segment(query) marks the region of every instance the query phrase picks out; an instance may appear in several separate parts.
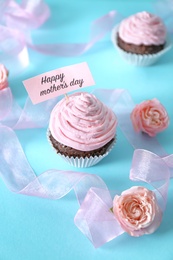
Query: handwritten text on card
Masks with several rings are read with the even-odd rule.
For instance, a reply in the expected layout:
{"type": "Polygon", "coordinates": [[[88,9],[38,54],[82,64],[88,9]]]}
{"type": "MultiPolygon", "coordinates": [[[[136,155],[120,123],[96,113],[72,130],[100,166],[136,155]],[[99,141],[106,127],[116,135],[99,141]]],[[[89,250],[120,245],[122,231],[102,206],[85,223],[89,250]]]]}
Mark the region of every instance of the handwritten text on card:
{"type": "Polygon", "coordinates": [[[23,83],[30,97],[33,104],[36,104],[55,97],[60,95],[65,94],[76,89],[85,87],[90,86],[95,84],[92,76],[88,66],[86,62],[82,63],[69,66],[68,66],[44,73],[29,79],[23,81],[23,83]]]}

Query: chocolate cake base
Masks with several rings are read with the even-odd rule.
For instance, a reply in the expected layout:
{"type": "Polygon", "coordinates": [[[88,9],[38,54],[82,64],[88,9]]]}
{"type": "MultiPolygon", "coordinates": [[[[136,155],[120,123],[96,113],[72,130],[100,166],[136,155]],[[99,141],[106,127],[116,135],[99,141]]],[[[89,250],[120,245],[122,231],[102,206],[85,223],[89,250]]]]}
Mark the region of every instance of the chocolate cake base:
{"type": "Polygon", "coordinates": [[[117,43],[119,47],[125,51],[131,53],[140,54],[144,55],[142,54],[153,54],[157,53],[162,50],[164,49],[165,44],[159,45],[151,45],[147,46],[142,44],[140,45],[130,44],[123,41],[119,36],[119,34],[117,34],[117,43]]]}
{"type": "Polygon", "coordinates": [[[76,158],[76,157],[80,158],[80,157],[84,158],[88,157],[88,158],[92,156],[92,157],[101,155],[105,154],[111,144],[114,142],[115,138],[114,138],[102,147],[95,150],[89,151],[81,151],[70,147],[62,144],[60,143],[56,140],[55,139],[49,131],[49,138],[53,146],[57,152],[65,156],[76,158]]]}

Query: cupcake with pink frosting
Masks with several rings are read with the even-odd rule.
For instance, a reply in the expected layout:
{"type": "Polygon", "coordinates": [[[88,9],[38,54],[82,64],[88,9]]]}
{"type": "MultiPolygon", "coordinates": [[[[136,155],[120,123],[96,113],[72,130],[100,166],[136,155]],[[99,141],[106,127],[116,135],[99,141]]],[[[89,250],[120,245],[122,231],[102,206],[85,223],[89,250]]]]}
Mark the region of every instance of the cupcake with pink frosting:
{"type": "Polygon", "coordinates": [[[66,97],[65,97],[56,105],[52,111],[50,116],[48,136],[50,141],[56,152],[64,158],[68,162],[72,165],[76,167],[89,167],[96,164],[106,156],[110,151],[115,143],[116,135],[117,120],[115,115],[112,110],[105,105],[100,101],[93,95],[85,92],[79,92],[66,97]]]}
{"type": "Polygon", "coordinates": [[[159,133],[163,131],[168,127],[169,123],[169,117],[167,112],[165,108],[160,102],[158,99],[155,98],[151,100],[146,100],[135,106],[130,115],[133,127],[136,132],[143,132],[147,134],[151,137],[155,136],[159,133]]]}
{"type": "Polygon", "coordinates": [[[167,31],[166,27],[161,19],[157,16],[148,12],[143,11],[129,17],[123,20],[117,27],[113,29],[112,36],[112,40],[114,44],[118,49],[121,55],[129,62],[134,65],[143,66],[151,65],[155,62],[167,51],[171,48],[171,44],[167,36],[167,31]]]}

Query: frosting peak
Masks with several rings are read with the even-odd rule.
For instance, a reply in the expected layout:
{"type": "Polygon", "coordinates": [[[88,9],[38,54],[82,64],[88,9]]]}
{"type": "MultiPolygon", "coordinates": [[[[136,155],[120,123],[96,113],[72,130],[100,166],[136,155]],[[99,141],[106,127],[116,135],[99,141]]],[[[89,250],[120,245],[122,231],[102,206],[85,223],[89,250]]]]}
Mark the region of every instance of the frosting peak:
{"type": "Polygon", "coordinates": [[[161,19],[157,16],[153,14],[144,11],[139,13],[138,13],[129,17],[128,18],[123,20],[120,24],[119,31],[119,35],[122,40],[130,44],[134,44],[139,45],[143,44],[148,46],[149,45],[160,45],[165,43],[166,35],[166,28],[164,24],[161,19]]]}
{"type": "Polygon", "coordinates": [[[52,135],[57,141],[63,144],[71,147],[78,150],[85,151],[89,151],[97,149],[103,146],[115,137],[117,122],[116,118],[113,112],[93,95],[84,92],[73,94],[63,99],[56,105],[52,111],[50,118],[49,128],[52,135]]]}

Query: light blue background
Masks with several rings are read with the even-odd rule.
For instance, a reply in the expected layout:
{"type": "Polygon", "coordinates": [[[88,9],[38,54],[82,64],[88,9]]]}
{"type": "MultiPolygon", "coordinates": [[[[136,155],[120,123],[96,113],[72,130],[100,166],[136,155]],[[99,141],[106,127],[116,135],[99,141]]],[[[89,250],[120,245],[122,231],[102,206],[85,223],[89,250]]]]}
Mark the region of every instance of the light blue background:
{"type": "MultiPolygon", "coordinates": [[[[103,260],[107,259],[128,260],[134,259],[169,260],[173,259],[173,186],[172,179],[170,184],[167,208],[164,214],[162,224],[154,234],[137,238],[124,234],[96,250],[88,239],[75,226],[73,220],[78,209],[78,205],[73,191],[61,200],[55,201],[14,194],[9,191],[1,179],[0,181],[0,260],[34,260],[41,259],[45,260],[80,259],[103,260]]],[[[20,105],[24,106],[27,94],[21,81],[47,71],[85,61],[88,63],[96,84],[93,88],[86,88],[85,92],[95,88],[123,88],[128,90],[136,103],[156,97],[165,105],[170,117],[170,126],[166,131],[158,135],[158,140],[169,154],[173,152],[173,93],[172,89],[173,83],[173,49],[168,53],[153,66],[140,68],[130,66],[121,59],[110,42],[110,33],[102,40],[106,43],[103,48],[100,44],[81,56],[65,58],[45,56],[29,49],[30,59],[30,65],[19,74],[10,73],[9,82],[14,96],[20,105]]],[[[154,2],[147,0],[66,0],[60,1],[46,0],[51,10],[51,17],[40,29],[33,32],[33,38],[36,43],[77,42],[83,42],[89,40],[91,22],[112,10],[116,10],[125,17],[139,11],[154,11],[154,2]]],[[[97,165],[88,169],[83,169],[80,171],[96,174],[103,178],[110,189],[117,189],[121,191],[133,185],[129,178],[133,149],[118,128],[117,135],[117,143],[110,155],[97,165]]],[[[32,130],[16,131],[30,164],[31,164],[37,175],[49,169],[81,170],[72,167],[67,164],[56,155],[46,139],[46,129],[36,129],[32,130]]]]}

